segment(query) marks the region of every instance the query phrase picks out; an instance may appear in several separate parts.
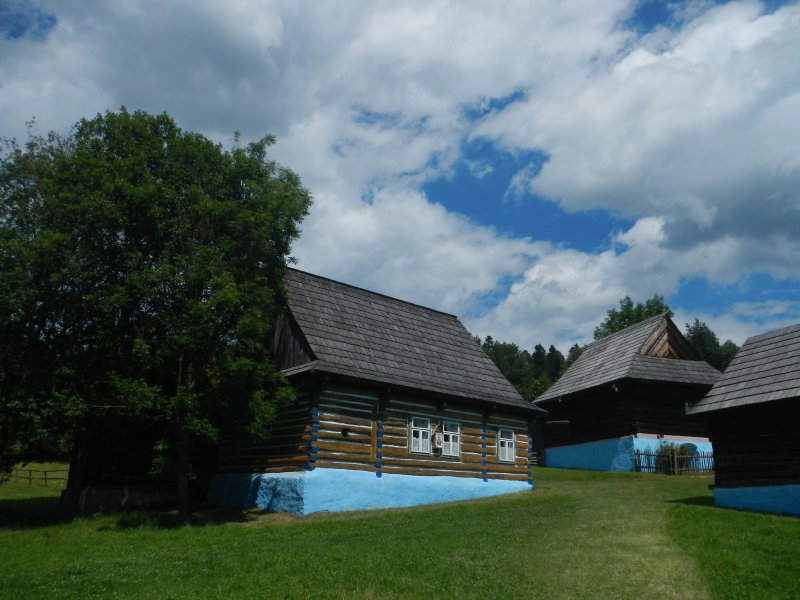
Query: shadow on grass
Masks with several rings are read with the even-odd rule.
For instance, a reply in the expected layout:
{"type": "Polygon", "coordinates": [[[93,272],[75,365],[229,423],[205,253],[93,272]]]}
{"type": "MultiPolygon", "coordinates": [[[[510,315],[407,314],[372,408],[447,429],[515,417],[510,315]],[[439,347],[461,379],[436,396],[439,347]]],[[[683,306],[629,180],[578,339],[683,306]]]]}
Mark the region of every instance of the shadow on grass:
{"type": "Polygon", "coordinates": [[[53,525],[70,521],[71,517],[62,512],[59,505],[59,499],[55,497],[38,497],[34,498],[0,500],[0,529],[20,529],[33,528],[53,525]]]}
{"type": "Polygon", "coordinates": [[[232,509],[224,509],[204,506],[195,510],[188,522],[184,522],[179,516],[177,511],[173,509],[123,512],[113,514],[116,518],[116,523],[100,527],[98,531],[119,530],[126,530],[142,528],[175,529],[188,526],[196,527],[220,525],[234,523],[248,523],[258,518],[248,511],[232,509]]]}
{"type": "MultiPolygon", "coordinates": [[[[127,530],[145,527],[164,529],[173,529],[186,526],[209,526],[236,523],[246,524],[259,519],[260,513],[248,511],[199,506],[187,524],[179,518],[177,511],[170,508],[99,513],[104,517],[97,531],[127,530]]],[[[28,529],[52,526],[72,521],[75,517],[61,509],[58,497],[37,497],[33,498],[0,500],[0,529],[28,529]]]]}
{"type": "Polygon", "coordinates": [[[666,502],[681,504],[697,506],[702,506],[715,507],[713,496],[697,496],[695,497],[669,500],[666,502]]]}

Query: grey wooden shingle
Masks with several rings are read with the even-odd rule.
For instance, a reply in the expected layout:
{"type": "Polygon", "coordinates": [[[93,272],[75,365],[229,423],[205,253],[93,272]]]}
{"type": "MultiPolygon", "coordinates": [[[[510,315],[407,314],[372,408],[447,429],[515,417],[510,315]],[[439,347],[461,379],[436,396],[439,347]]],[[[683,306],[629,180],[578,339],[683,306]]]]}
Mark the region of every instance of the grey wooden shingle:
{"type": "MultiPolygon", "coordinates": [[[[316,358],[313,369],[385,384],[402,386],[440,394],[535,411],[540,410],[524,400],[497,368],[455,316],[293,269],[288,269],[285,277],[289,309],[316,358]]],[[[293,373],[307,369],[295,366],[293,373]]]]}
{"type": "Polygon", "coordinates": [[[741,406],[795,398],[800,399],[800,324],[798,324],[749,338],[740,349],[733,360],[720,378],[705,397],[696,404],[689,412],[693,414],[714,411],[741,406]]]}
{"type": "Polygon", "coordinates": [[[712,385],[719,376],[719,372],[704,361],[654,357],[642,354],[643,347],[659,329],[672,324],[667,315],[663,314],[652,317],[592,343],[586,347],[580,356],[553,386],[536,399],[538,403],[627,378],[691,384],[701,384],[712,385]]]}

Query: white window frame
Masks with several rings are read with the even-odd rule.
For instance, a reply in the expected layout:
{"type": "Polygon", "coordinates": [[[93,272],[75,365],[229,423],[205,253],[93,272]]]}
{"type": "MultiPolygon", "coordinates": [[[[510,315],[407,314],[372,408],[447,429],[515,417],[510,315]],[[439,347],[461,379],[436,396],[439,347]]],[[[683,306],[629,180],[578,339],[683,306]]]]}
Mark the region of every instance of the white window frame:
{"type": "Polygon", "coordinates": [[[516,437],[515,432],[511,429],[498,429],[497,434],[497,454],[498,462],[509,463],[515,463],[516,459],[516,449],[515,445],[516,437]],[[509,435],[511,437],[504,437],[504,434],[509,435]]]}
{"type": "Polygon", "coordinates": [[[461,434],[461,423],[454,421],[442,421],[441,427],[441,431],[444,437],[444,443],[442,449],[442,456],[454,458],[460,458],[461,434]]]}
{"type": "Polygon", "coordinates": [[[409,422],[409,452],[416,454],[425,454],[430,455],[432,451],[431,429],[431,419],[427,417],[411,416],[409,422]],[[415,450],[415,439],[420,440],[415,450]],[[423,427],[423,421],[425,424],[423,427]]]}

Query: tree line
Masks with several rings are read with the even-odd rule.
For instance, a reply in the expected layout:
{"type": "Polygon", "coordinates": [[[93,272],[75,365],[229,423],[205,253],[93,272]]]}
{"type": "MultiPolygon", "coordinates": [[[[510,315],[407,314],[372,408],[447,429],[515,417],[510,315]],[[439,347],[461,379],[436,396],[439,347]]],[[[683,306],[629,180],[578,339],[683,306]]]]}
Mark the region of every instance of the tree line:
{"type": "MultiPolygon", "coordinates": [[[[476,339],[484,351],[526,400],[532,401],[549,388],[581,354],[585,347],[575,344],[570,348],[566,357],[551,344],[546,352],[543,345],[536,344],[532,352],[520,348],[514,343],[498,341],[487,335],[484,340],[476,339]]],[[[655,295],[643,303],[635,302],[628,295],[619,301],[619,306],[609,309],[605,318],[594,330],[594,340],[598,340],[654,316],[665,314],[671,317],[675,315],[665,302],[663,296],[655,295]]],[[[723,372],[740,348],[733,341],[727,340],[721,344],[718,337],[706,323],[697,319],[692,323],[685,324],[684,335],[696,352],[698,359],[703,360],[723,372]]]]}

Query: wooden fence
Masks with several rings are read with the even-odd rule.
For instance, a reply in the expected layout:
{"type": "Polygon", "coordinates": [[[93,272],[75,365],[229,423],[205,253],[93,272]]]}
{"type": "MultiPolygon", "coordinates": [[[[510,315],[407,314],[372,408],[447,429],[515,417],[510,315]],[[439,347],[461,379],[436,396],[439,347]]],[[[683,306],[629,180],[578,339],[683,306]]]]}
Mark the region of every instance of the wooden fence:
{"type": "Polygon", "coordinates": [[[9,476],[11,480],[26,482],[30,484],[38,484],[43,483],[46,487],[50,484],[65,485],[67,480],[68,470],[52,470],[30,469],[14,469],[9,476]]]}
{"type": "Polygon", "coordinates": [[[635,450],[636,472],[643,472],[673,475],[699,475],[712,473],[714,469],[714,458],[712,452],[698,452],[686,454],[671,452],[643,451],[635,450]]]}

